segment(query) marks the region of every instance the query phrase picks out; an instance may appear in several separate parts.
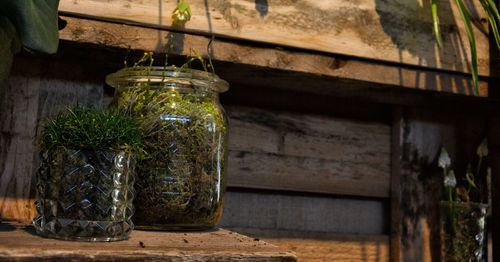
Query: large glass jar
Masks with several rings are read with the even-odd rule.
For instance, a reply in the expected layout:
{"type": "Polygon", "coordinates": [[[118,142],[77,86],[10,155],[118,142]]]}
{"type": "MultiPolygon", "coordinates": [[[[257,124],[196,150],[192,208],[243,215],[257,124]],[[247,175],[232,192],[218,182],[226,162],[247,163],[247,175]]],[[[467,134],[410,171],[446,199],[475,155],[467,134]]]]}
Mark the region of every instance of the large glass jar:
{"type": "Polygon", "coordinates": [[[144,155],[136,168],[138,178],[136,184],[137,195],[135,201],[136,212],[133,219],[137,229],[166,230],[194,230],[211,228],[217,224],[222,215],[225,186],[227,151],[227,120],[222,107],[219,102],[219,93],[228,90],[228,83],[217,76],[203,71],[170,67],[135,67],[123,69],[107,77],[107,83],[116,88],[116,105],[119,109],[136,117],[139,121],[143,133],[144,155]]]}

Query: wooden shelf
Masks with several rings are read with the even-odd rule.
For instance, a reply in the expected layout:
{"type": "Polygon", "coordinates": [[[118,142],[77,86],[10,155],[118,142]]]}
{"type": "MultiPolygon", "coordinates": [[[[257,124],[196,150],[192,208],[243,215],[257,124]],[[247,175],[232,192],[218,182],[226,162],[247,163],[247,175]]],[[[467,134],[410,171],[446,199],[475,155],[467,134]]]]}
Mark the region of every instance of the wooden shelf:
{"type": "MultiPolygon", "coordinates": [[[[440,11],[440,21],[443,37],[443,49],[438,49],[430,26],[432,22],[430,6],[409,2],[361,0],[355,2],[347,1],[300,1],[286,2],[233,0],[229,2],[194,0],[190,0],[192,19],[183,25],[173,23],[171,13],[177,2],[169,1],[143,0],[139,1],[121,0],[93,1],[60,0],[59,11],[63,13],[111,21],[205,35],[216,35],[221,38],[243,40],[260,43],[319,51],[331,54],[338,54],[378,61],[458,72],[470,72],[468,59],[470,55],[466,31],[463,24],[454,19],[460,15],[457,6],[448,0],[439,1],[440,11]]],[[[487,19],[482,22],[478,22],[486,16],[479,3],[472,3],[474,14],[473,19],[477,21],[474,25],[478,55],[479,75],[489,76],[489,43],[487,34],[488,26],[487,19]]],[[[245,53],[236,53],[239,57],[245,53]]],[[[156,35],[149,35],[150,40],[156,35]]]]}
{"type": "Polygon", "coordinates": [[[133,231],[129,240],[116,242],[100,242],[96,243],[65,241],[42,238],[36,235],[33,228],[16,224],[3,222],[0,226],[0,261],[105,261],[274,261],[278,262],[285,261],[296,261],[295,255],[258,239],[250,238],[234,232],[222,229],[204,232],[169,232],[133,231]]]}

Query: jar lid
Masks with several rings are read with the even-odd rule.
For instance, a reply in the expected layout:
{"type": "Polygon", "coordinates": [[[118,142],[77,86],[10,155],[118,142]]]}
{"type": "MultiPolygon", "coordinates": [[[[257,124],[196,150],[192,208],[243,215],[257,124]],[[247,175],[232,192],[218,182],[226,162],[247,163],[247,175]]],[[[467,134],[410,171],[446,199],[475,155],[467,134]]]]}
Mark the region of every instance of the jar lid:
{"type": "Polygon", "coordinates": [[[127,88],[142,83],[146,83],[150,85],[172,86],[179,85],[188,85],[194,88],[221,93],[226,91],[230,88],[228,82],[220,78],[215,74],[199,70],[174,67],[153,66],[149,67],[145,66],[138,66],[134,67],[128,67],[106,76],[106,83],[115,88],[127,88]]]}

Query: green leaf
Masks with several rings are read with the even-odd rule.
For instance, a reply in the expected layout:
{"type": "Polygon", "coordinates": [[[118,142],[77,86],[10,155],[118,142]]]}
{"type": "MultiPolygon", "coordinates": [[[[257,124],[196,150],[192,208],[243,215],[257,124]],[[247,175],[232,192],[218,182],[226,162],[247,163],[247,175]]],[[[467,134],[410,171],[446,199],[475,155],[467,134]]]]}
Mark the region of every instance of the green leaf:
{"type": "Polygon", "coordinates": [[[496,3],[492,0],[487,0],[488,2],[488,6],[491,11],[493,14],[493,15],[497,21],[500,21],[500,14],[496,6],[496,3]]]}
{"type": "Polygon", "coordinates": [[[477,96],[479,94],[478,79],[478,70],[477,51],[476,47],[475,38],[469,13],[464,4],[462,0],[456,0],[457,5],[459,10],[466,29],[470,46],[471,52],[471,57],[472,75],[475,92],[477,96]]]}
{"type": "Polygon", "coordinates": [[[480,0],[480,2],[483,8],[488,15],[488,18],[492,31],[497,47],[498,48],[500,49],[500,36],[498,30],[498,25],[500,22],[500,15],[499,15],[495,5],[491,6],[488,0],[480,0]]]}
{"type": "Polygon", "coordinates": [[[55,53],[57,50],[59,37],[58,36],[58,15],[57,11],[59,0],[0,0],[0,15],[6,16],[15,26],[23,44],[26,48],[47,53],[55,53]]]}
{"type": "Polygon", "coordinates": [[[488,20],[489,20],[492,32],[495,39],[495,43],[496,43],[498,48],[500,48],[500,37],[498,34],[498,26],[496,16],[494,12],[487,1],[488,0],[479,0],[480,3],[484,10],[488,15],[488,20]]]}
{"type": "Polygon", "coordinates": [[[0,64],[0,99],[3,90],[2,86],[3,87],[7,80],[13,60],[13,55],[20,50],[20,43],[14,26],[7,18],[0,16],[0,57],[2,58],[0,64]]]}
{"type": "Polygon", "coordinates": [[[436,41],[439,47],[443,46],[442,45],[442,40],[440,31],[438,11],[437,0],[431,0],[431,5],[433,24],[433,28],[435,36],[436,41]]]}

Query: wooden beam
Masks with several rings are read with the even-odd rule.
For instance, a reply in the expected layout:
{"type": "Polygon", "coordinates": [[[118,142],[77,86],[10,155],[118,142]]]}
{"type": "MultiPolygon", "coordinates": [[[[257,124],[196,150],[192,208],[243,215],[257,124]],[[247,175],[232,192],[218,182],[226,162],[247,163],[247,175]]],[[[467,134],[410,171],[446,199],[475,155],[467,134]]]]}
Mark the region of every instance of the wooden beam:
{"type": "MultiPolygon", "coordinates": [[[[344,1],[321,1],[302,0],[291,2],[270,1],[258,2],[247,0],[217,1],[190,0],[192,19],[184,25],[173,25],[171,14],[176,5],[175,1],[142,0],[138,1],[115,0],[107,1],[87,1],[61,0],[59,8],[62,13],[140,25],[207,35],[214,34],[221,37],[268,43],[280,46],[288,46],[396,63],[462,72],[469,72],[469,49],[466,31],[460,20],[460,15],[454,1],[444,0],[439,1],[441,29],[443,33],[444,49],[438,50],[432,33],[431,10],[429,2],[407,1],[388,1],[362,0],[354,2],[344,1]]],[[[487,24],[478,23],[480,28],[474,27],[477,47],[480,75],[489,76],[488,39],[484,31],[487,31],[487,24]]],[[[477,22],[486,15],[478,2],[471,2],[477,22]]]]}
{"type": "Polygon", "coordinates": [[[401,239],[401,165],[401,145],[402,147],[401,134],[403,123],[402,108],[399,106],[393,106],[393,115],[391,133],[391,182],[390,199],[391,203],[390,218],[390,253],[391,261],[398,262],[402,260],[401,239]]]}
{"type": "MultiPolygon", "coordinates": [[[[304,73],[324,77],[339,79],[351,80],[363,83],[366,88],[373,88],[378,85],[393,89],[398,88],[417,90],[426,90],[465,95],[474,95],[470,76],[451,72],[430,70],[425,68],[409,67],[399,64],[391,64],[354,58],[341,55],[277,48],[273,46],[265,46],[217,38],[212,44],[212,54],[213,59],[224,62],[262,67],[268,69],[286,70],[287,72],[304,73]]],[[[137,49],[162,53],[166,51],[167,40],[174,39],[174,48],[168,52],[175,55],[190,55],[192,50],[196,50],[198,54],[205,56],[210,38],[190,34],[178,33],[155,29],[68,17],[62,17],[68,22],[67,27],[60,32],[60,39],[83,44],[96,44],[108,47],[128,49],[137,49]]],[[[310,92],[318,92],[324,89],[334,93],[336,88],[357,89],[356,85],[347,82],[344,87],[341,83],[325,85],[318,81],[322,88],[311,85],[302,85],[299,89],[310,92]]],[[[488,96],[488,91],[487,81],[479,80],[480,91],[479,96],[488,96]]],[[[264,85],[274,77],[261,77],[255,85],[264,85]]],[[[246,79],[245,72],[232,72],[227,74],[246,79]]],[[[223,73],[229,69],[223,68],[216,68],[218,73],[223,73]]],[[[281,78],[281,86],[285,87],[286,80],[281,78]]],[[[237,78],[228,80],[237,82],[237,78]]],[[[255,71],[249,74],[256,75],[255,71]]]]}
{"type": "Polygon", "coordinates": [[[51,239],[46,239],[36,236],[34,229],[20,225],[2,223],[0,227],[0,260],[5,261],[126,261],[236,261],[242,260],[256,262],[260,261],[289,262],[296,261],[296,256],[292,253],[265,242],[244,236],[237,233],[221,229],[204,232],[188,232],[184,233],[170,232],[132,231],[129,240],[107,243],[89,243],[73,241],[63,241],[51,239]]]}

